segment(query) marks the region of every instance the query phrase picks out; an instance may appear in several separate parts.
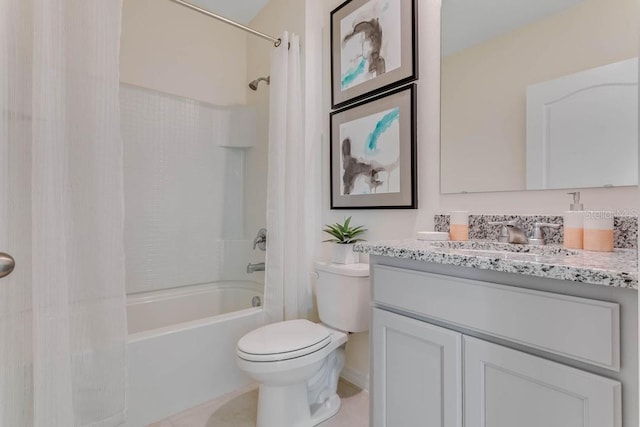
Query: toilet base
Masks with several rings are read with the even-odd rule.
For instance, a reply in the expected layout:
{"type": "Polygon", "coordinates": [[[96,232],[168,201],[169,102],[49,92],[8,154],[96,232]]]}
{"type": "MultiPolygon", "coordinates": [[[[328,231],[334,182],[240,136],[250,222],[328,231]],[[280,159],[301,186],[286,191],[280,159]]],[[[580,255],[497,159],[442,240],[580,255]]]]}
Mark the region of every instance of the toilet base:
{"type": "Polygon", "coordinates": [[[271,385],[262,383],[259,388],[257,427],[309,427],[316,426],[334,415],[340,410],[341,401],[336,392],[339,375],[344,365],[344,345],[332,351],[324,360],[314,376],[308,380],[290,384],[271,385]]]}
{"type": "Polygon", "coordinates": [[[328,398],[326,402],[318,407],[313,413],[311,417],[311,426],[315,426],[319,424],[333,416],[339,412],[341,405],[341,401],[338,395],[334,393],[334,395],[328,398]]]}
{"type": "Polygon", "coordinates": [[[299,427],[313,427],[333,416],[340,410],[341,401],[337,393],[331,396],[323,403],[315,407],[312,414],[308,403],[306,383],[286,386],[268,386],[263,384],[259,386],[258,409],[257,427],[272,427],[276,426],[299,427]]]}
{"type": "Polygon", "coordinates": [[[272,427],[279,426],[302,427],[311,427],[310,421],[311,416],[306,395],[307,391],[305,382],[296,384],[283,386],[270,386],[262,384],[259,387],[258,408],[257,427],[272,427]]]}

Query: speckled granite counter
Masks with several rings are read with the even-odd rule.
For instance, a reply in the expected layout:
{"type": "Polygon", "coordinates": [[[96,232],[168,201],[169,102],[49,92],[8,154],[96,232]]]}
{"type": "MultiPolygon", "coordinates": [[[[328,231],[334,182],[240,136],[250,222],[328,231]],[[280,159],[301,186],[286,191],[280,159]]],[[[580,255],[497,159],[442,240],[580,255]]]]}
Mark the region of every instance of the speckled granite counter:
{"type": "Polygon", "coordinates": [[[638,289],[638,270],[637,249],[617,249],[611,253],[583,251],[563,251],[561,247],[546,246],[548,253],[541,254],[536,251],[536,247],[517,245],[516,252],[490,250],[486,242],[468,242],[467,246],[457,248],[454,242],[449,243],[437,242],[410,240],[401,240],[357,243],[354,247],[354,251],[362,253],[466,267],[572,281],[605,286],[638,289]]]}

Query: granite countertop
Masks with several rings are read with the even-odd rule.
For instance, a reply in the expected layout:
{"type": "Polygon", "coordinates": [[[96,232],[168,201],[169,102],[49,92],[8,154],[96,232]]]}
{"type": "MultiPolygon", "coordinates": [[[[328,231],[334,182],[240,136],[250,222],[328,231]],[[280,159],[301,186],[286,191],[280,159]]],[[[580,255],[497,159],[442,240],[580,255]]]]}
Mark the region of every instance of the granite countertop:
{"type": "Polygon", "coordinates": [[[512,273],[579,282],[590,284],[623,288],[638,289],[638,254],[636,249],[617,249],[613,252],[595,252],[580,250],[566,250],[559,246],[551,245],[540,247],[525,245],[513,245],[484,241],[452,242],[436,242],[409,239],[401,240],[357,243],[354,247],[354,251],[362,253],[466,267],[512,273]]]}

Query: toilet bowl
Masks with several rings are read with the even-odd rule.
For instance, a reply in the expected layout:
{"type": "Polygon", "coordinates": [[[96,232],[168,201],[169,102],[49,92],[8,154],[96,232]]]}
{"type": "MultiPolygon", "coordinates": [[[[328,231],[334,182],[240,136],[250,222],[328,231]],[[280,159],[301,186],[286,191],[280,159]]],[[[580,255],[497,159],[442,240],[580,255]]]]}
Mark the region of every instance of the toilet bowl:
{"type": "Polygon", "coordinates": [[[336,414],[340,408],[340,399],[337,393],[337,385],[340,373],[344,365],[344,353],[347,340],[347,332],[362,332],[368,330],[369,311],[369,295],[368,264],[339,265],[319,262],[315,264],[318,277],[316,293],[321,324],[302,319],[279,322],[261,327],[247,334],[239,340],[236,350],[238,367],[259,384],[257,427],[312,427],[336,414]]]}

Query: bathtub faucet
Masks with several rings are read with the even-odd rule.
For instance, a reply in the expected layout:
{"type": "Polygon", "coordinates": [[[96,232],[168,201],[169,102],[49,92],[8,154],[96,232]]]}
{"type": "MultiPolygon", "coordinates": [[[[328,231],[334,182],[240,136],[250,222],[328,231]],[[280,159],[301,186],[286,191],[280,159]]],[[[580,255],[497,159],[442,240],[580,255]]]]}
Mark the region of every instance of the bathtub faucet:
{"type": "Polygon", "coordinates": [[[261,263],[254,263],[256,264],[249,263],[246,270],[249,274],[253,273],[257,271],[264,271],[265,269],[265,263],[263,262],[261,263]]]}

